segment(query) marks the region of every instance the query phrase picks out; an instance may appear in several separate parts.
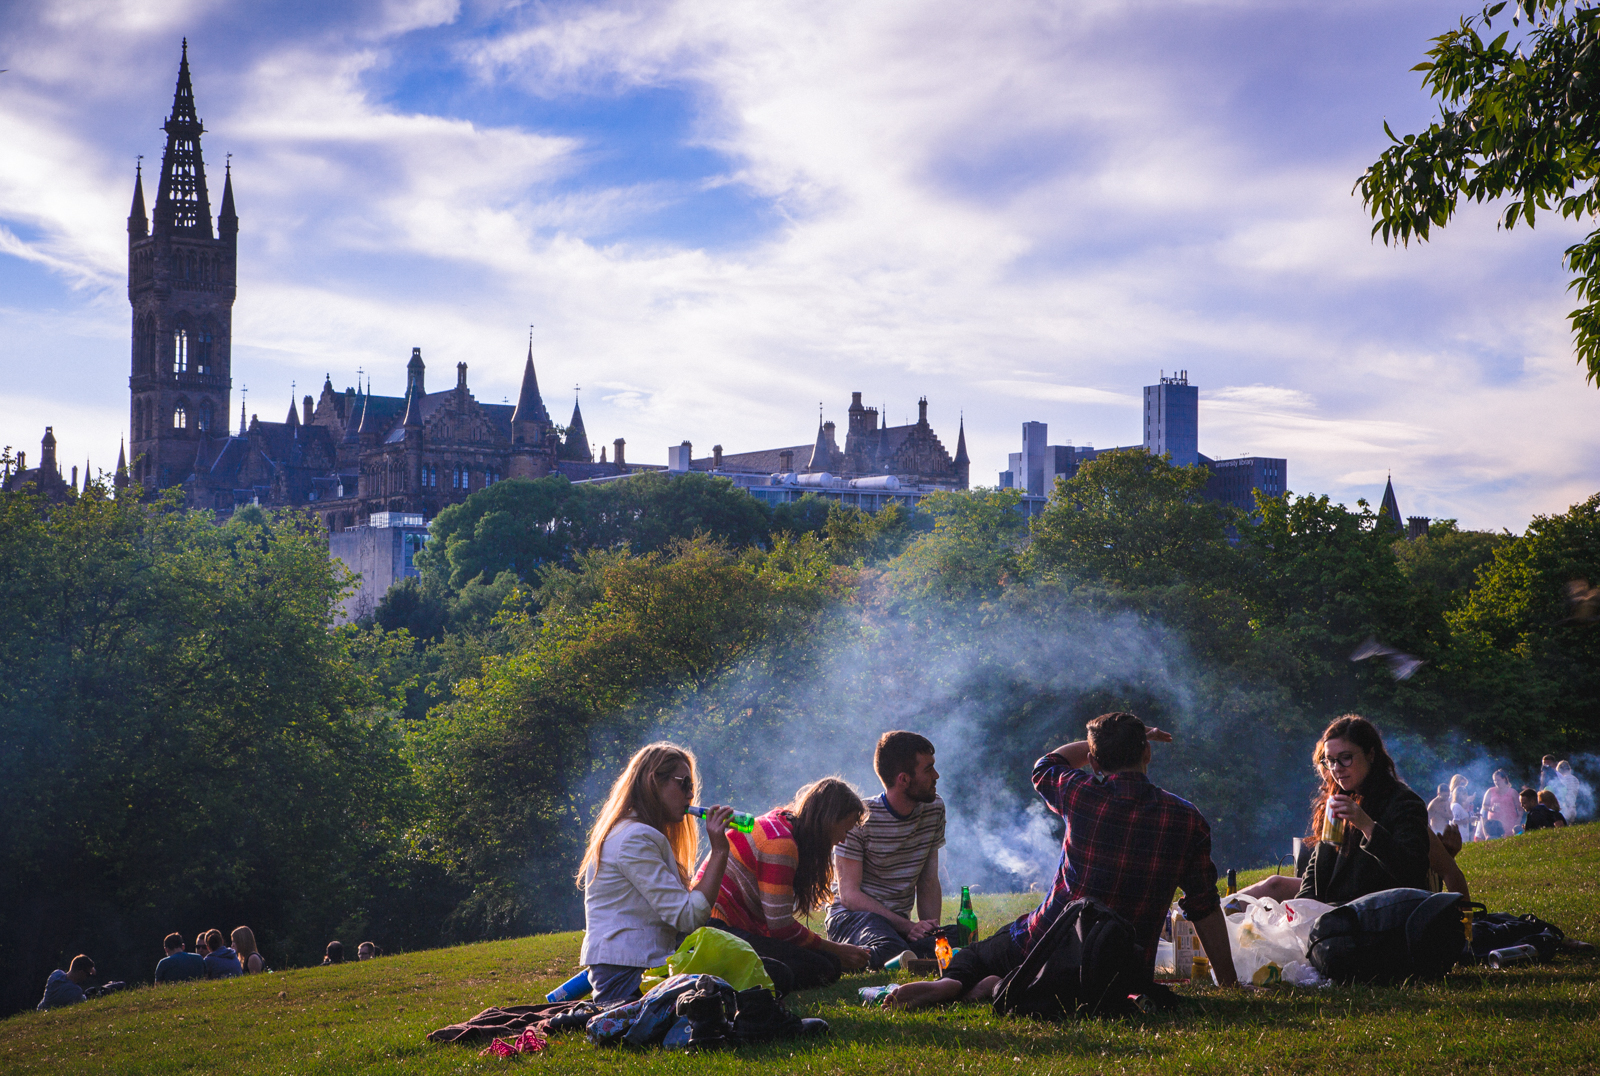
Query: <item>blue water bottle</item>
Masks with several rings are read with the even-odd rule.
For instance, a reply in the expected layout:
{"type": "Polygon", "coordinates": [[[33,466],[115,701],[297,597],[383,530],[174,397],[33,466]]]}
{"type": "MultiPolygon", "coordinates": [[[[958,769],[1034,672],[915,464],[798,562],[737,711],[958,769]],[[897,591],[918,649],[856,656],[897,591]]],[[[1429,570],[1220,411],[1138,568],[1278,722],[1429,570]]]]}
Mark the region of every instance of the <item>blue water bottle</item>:
{"type": "Polygon", "coordinates": [[[547,1001],[553,1003],[578,1000],[590,994],[592,990],[588,969],[583,969],[576,975],[546,995],[547,1001]]]}

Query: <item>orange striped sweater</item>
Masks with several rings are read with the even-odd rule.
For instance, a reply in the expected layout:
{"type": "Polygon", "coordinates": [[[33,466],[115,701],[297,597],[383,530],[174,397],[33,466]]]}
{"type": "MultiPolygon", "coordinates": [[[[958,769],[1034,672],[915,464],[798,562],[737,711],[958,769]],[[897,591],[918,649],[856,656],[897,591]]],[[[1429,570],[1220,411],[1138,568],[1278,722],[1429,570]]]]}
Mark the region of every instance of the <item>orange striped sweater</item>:
{"type": "Polygon", "coordinates": [[[814,947],[821,939],[795,919],[794,877],[798,862],[797,846],[793,836],[792,817],[779,809],[757,817],[751,835],[729,830],[730,855],[712,915],[741,930],[807,947],[814,947]]]}

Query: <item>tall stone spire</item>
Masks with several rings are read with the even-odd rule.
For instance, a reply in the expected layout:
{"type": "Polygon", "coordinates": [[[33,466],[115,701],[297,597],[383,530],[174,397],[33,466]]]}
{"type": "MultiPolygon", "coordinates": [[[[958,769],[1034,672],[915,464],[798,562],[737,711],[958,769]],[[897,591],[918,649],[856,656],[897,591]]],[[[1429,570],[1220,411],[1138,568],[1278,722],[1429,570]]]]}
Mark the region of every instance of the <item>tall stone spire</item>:
{"type": "Polygon", "coordinates": [[[970,460],[964,434],[964,413],[960,421],[957,450],[953,459],[961,489],[969,489],[970,473],[970,460]]]}
{"type": "Polygon", "coordinates": [[[149,227],[144,194],[142,186],[142,158],[136,165],[136,181],[127,226],[128,233],[131,238],[143,238],[148,235],[149,227]]]}
{"type": "Polygon", "coordinates": [[[512,417],[514,427],[519,423],[533,422],[549,426],[551,421],[539,390],[532,355],[530,340],[518,401],[512,417]]]}
{"type": "Polygon", "coordinates": [[[238,219],[235,211],[234,198],[231,183],[231,160],[225,167],[225,185],[221,207],[217,220],[219,236],[224,239],[233,239],[237,236],[238,226],[238,219]]]}
{"type": "Polygon", "coordinates": [[[211,216],[201,148],[201,138],[204,128],[197,115],[187,56],[187,43],[185,38],[172,111],[163,126],[168,136],[163,156],[162,172],[155,202],[153,227],[158,233],[162,231],[208,239],[212,238],[211,216]]]}
{"type": "Polygon", "coordinates": [[[1378,514],[1378,524],[1391,526],[1398,531],[1404,531],[1405,526],[1392,485],[1392,478],[1386,480],[1386,487],[1378,514]],[[1387,524],[1384,521],[1387,516],[1387,524]]]}
{"type": "Polygon", "coordinates": [[[407,367],[406,408],[402,425],[409,427],[421,425],[422,419],[421,412],[422,400],[425,395],[424,379],[425,373],[425,365],[421,357],[421,347],[414,347],[412,356],[407,367]]]}
{"type": "Polygon", "coordinates": [[[819,427],[813,451],[806,469],[812,472],[819,472],[828,470],[832,465],[831,459],[832,455],[826,428],[819,415],[819,427]]]}
{"type": "Polygon", "coordinates": [[[560,454],[562,459],[578,462],[593,462],[593,457],[584,425],[578,401],[575,396],[573,415],[568,427],[565,441],[560,454]]]}

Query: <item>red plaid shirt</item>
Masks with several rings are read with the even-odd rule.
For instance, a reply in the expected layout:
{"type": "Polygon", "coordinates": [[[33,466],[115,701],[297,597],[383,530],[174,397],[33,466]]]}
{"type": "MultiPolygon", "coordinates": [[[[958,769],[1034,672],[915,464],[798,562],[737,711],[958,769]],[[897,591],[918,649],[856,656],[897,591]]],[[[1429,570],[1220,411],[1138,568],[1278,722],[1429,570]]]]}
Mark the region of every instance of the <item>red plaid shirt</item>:
{"type": "Polygon", "coordinates": [[[1035,911],[1019,919],[1012,927],[1014,941],[1026,953],[1071,900],[1092,896],[1128,919],[1153,965],[1160,932],[1176,887],[1186,894],[1179,903],[1192,922],[1204,917],[1221,905],[1216,889],[1217,872],[1210,857],[1211,838],[1208,824],[1194,805],[1153,785],[1143,773],[1120,773],[1097,776],[1070,766],[1062,756],[1050,753],[1035,763],[1033,783],[1051,810],[1063,817],[1066,827],[1062,858],[1051,890],[1035,911]]]}

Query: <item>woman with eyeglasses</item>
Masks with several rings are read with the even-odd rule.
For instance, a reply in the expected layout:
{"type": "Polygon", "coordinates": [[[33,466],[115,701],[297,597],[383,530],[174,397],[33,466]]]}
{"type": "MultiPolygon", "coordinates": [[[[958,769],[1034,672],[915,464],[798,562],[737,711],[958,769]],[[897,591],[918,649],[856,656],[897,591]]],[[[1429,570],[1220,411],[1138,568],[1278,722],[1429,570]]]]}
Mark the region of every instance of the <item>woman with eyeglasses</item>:
{"type": "Polygon", "coordinates": [[[1377,729],[1368,720],[1353,714],[1338,718],[1327,727],[1314,750],[1314,762],[1323,783],[1313,803],[1309,837],[1316,842],[1297,896],[1337,905],[1371,893],[1394,888],[1429,888],[1430,843],[1427,806],[1423,799],[1400,781],[1377,729]]]}
{"type": "Polygon", "coordinates": [[[696,798],[696,759],[690,751],[669,742],[656,742],[637,751],[616,780],[592,830],[577,882],[584,891],[586,930],[579,961],[588,967],[595,1001],[608,1004],[637,997],[643,970],[661,965],[676,950],[681,936],[707,924],[728,861],[729,843],[726,831],[732,808],[714,806],[705,820],[710,851],[694,884],[689,883],[698,853],[698,825],[685,814],[696,798]]]}

